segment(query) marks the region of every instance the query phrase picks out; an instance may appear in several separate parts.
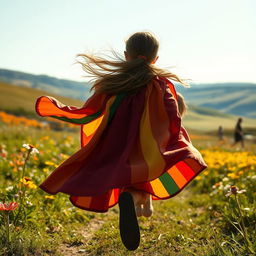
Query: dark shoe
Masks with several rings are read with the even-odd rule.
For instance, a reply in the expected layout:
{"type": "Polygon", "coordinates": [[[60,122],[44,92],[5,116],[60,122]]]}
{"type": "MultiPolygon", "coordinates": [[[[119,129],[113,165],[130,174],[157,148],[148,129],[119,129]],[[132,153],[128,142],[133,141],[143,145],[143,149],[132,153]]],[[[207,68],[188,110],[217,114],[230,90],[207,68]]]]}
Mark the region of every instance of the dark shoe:
{"type": "Polygon", "coordinates": [[[140,232],[137,220],[134,204],[133,199],[131,194],[127,192],[123,192],[120,196],[119,199],[119,203],[118,201],[120,211],[119,222],[120,235],[123,243],[125,247],[129,250],[136,250],[138,247],[140,243],[140,232]]]}

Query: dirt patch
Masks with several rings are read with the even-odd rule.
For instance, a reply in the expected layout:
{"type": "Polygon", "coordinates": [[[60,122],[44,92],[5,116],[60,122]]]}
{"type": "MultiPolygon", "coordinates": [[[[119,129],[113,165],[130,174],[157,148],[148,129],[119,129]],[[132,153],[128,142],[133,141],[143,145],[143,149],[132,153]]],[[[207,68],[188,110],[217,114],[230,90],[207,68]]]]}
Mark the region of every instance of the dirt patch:
{"type": "Polygon", "coordinates": [[[58,249],[58,255],[73,256],[81,253],[83,256],[87,255],[85,250],[84,247],[93,236],[96,231],[100,229],[100,228],[104,222],[103,220],[96,219],[92,219],[88,225],[76,231],[83,236],[83,239],[80,241],[76,243],[68,244],[70,243],[64,243],[60,245],[58,249]]]}

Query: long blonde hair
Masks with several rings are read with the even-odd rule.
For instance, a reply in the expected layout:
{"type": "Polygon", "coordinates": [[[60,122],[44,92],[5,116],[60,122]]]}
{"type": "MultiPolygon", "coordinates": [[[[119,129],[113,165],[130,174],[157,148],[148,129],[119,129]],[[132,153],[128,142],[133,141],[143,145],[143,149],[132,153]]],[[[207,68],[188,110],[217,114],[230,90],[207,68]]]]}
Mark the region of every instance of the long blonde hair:
{"type": "Polygon", "coordinates": [[[100,93],[111,94],[125,93],[123,92],[131,93],[148,84],[155,76],[164,77],[180,83],[186,85],[184,81],[174,74],[167,70],[158,67],[152,63],[157,56],[159,45],[159,43],[155,37],[149,32],[138,32],[129,37],[129,38],[126,42],[126,52],[129,57],[129,61],[124,59],[114,51],[112,51],[114,58],[110,59],[105,58],[88,54],[77,54],[77,58],[81,56],[82,60],[76,62],[82,65],[83,70],[91,76],[94,83],[90,90],[100,93]]]}

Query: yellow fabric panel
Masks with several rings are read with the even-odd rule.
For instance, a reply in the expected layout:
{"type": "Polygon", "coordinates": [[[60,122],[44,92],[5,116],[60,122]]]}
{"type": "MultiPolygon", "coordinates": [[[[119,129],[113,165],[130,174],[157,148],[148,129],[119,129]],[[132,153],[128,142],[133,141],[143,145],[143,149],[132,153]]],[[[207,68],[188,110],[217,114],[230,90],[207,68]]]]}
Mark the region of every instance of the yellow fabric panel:
{"type": "Polygon", "coordinates": [[[170,195],[166,190],[160,180],[158,178],[150,182],[151,185],[154,193],[156,195],[159,197],[164,198],[170,196],[170,195]]]}
{"type": "Polygon", "coordinates": [[[93,134],[98,128],[101,123],[104,116],[103,114],[102,116],[101,116],[98,118],[87,124],[83,125],[83,131],[87,137],[93,134]]]}
{"type": "Polygon", "coordinates": [[[144,111],[142,115],[140,126],[140,135],[141,147],[144,157],[149,169],[148,178],[146,179],[151,180],[159,176],[159,175],[163,170],[165,167],[165,162],[159,150],[159,148],[156,140],[154,139],[151,128],[149,112],[149,100],[150,94],[152,91],[152,85],[147,92],[146,99],[146,105],[144,111]]]}

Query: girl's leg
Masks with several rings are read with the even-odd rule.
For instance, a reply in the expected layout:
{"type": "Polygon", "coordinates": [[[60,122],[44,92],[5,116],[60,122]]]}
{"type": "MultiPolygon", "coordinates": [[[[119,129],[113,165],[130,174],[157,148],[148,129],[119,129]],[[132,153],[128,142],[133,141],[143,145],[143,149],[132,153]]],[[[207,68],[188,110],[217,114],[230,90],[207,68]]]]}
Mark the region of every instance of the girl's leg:
{"type": "Polygon", "coordinates": [[[150,217],[151,216],[153,212],[152,197],[151,195],[145,192],[140,191],[130,188],[126,190],[133,196],[133,199],[135,206],[137,217],[143,216],[148,217],[150,217]]]}
{"type": "Polygon", "coordinates": [[[136,250],[138,247],[140,243],[140,233],[139,226],[137,220],[134,201],[133,202],[133,197],[131,193],[127,191],[126,192],[122,192],[119,197],[119,226],[121,239],[123,243],[128,250],[136,250]]]}
{"type": "Polygon", "coordinates": [[[137,217],[141,217],[143,214],[142,215],[143,209],[143,205],[139,204],[137,205],[135,205],[135,209],[137,217]]]}
{"type": "Polygon", "coordinates": [[[149,217],[153,214],[153,210],[152,197],[150,194],[147,194],[147,197],[145,202],[143,206],[142,212],[143,216],[148,217],[149,217]]]}

